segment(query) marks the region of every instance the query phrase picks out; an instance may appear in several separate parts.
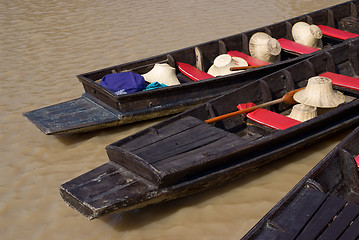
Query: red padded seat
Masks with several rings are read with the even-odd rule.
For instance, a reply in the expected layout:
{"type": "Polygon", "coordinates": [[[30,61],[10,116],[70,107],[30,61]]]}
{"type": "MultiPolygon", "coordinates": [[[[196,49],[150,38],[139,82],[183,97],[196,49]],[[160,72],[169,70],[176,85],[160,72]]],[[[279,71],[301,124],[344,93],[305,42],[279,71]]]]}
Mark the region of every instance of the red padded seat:
{"type": "Polygon", "coordinates": [[[299,54],[309,54],[314,52],[320,50],[319,48],[312,47],[301,44],[295,42],[284,38],[277,39],[280,44],[282,49],[299,54]]]}
{"type": "Polygon", "coordinates": [[[252,66],[269,65],[270,63],[263,61],[248,55],[238,51],[230,51],[226,53],[233,57],[239,57],[244,59],[248,64],[248,65],[252,66]]]}
{"type": "Polygon", "coordinates": [[[359,90],[359,79],[357,78],[352,77],[334,73],[330,72],[327,72],[320,75],[321,76],[326,77],[332,80],[332,84],[338,86],[347,88],[355,90],[359,90]]]}
{"type": "Polygon", "coordinates": [[[354,38],[359,37],[359,35],[354,33],[348,32],[334,28],[328,26],[322,25],[318,25],[318,26],[321,30],[324,35],[335,38],[343,40],[345,40],[349,38],[354,38]]]}
{"type": "MultiPolygon", "coordinates": [[[[253,121],[271,128],[274,129],[283,130],[298,124],[302,122],[296,120],[277,113],[261,108],[248,113],[247,113],[246,117],[250,119],[253,121]]],[[[242,103],[236,107],[240,110],[250,107],[255,106],[255,104],[253,103],[242,103]]]]}
{"type": "Polygon", "coordinates": [[[207,79],[215,77],[203,71],[202,71],[191,65],[186,63],[177,62],[178,69],[186,76],[195,81],[196,81],[207,79]]]}

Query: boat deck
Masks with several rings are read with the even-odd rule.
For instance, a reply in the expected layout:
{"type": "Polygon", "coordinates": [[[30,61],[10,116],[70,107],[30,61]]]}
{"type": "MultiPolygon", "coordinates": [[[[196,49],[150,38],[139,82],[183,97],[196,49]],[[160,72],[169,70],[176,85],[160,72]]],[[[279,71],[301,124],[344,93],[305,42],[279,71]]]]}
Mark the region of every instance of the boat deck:
{"type": "Polygon", "coordinates": [[[302,190],[293,201],[286,208],[283,212],[267,223],[267,227],[263,230],[257,239],[298,239],[296,240],[305,239],[356,239],[359,235],[359,206],[355,204],[349,203],[339,198],[326,194],[314,189],[307,187],[302,190]]]}
{"type": "Polygon", "coordinates": [[[335,148],[321,161],[282,199],[241,239],[295,239],[299,240],[304,239],[359,239],[359,172],[356,160],[359,155],[358,141],[359,139],[359,126],[343,141],[335,148]]]}

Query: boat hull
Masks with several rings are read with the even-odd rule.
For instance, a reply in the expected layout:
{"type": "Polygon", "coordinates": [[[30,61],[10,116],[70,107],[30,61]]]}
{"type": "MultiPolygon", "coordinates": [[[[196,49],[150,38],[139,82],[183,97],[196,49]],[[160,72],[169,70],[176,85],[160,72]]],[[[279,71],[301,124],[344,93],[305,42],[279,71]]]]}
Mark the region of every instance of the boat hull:
{"type": "MultiPolygon", "coordinates": [[[[206,119],[234,111],[239,103],[246,103],[250,102],[261,103],[282,97],[286,92],[306,86],[309,78],[330,71],[349,76],[357,83],[359,68],[359,39],[355,39],[333,47],[318,55],[274,73],[194,108],[111,144],[106,147],[110,162],[60,186],[60,193],[67,203],[89,218],[95,218],[114,211],[124,211],[189,195],[217,186],[257,170],[269,163],[282,158],[298,150],[359,123],[359,90],[334,85],[335,89],[343,92],[346,96],[347,101],[336,108],[323,110],[314,118],[283,130],[274,129],[253,121],[247,116],[237,116],[217,122],[213,125],[203,123],[206,119]],[[106,171],[110,167],[118,170],[114,180],[112,172],[106,171]],[[124,184],[118,179],[127,179],[124,184]],[[82,209],[86,205],[86,212],[82,209]],[[128,185],[130,182],[136,186],[128,185]],[[137,183],[142,186],[137,188],[137,183]]],[[[277,112],[285,116],[289,115],[290,104],[281,103],[269,108],[269,112],[277,112]]]]}
{"type": "MultiPolygon", "coordinates": [[[[50,106],[43,109],[31,111],[23,114],[46,134],[57,134],[83,132],[109,127],[116,126],[179,113],[233,90],[283,68],[321,52],[321,50],[308,54],[299,55],[288,50],[281,51],[281,61],[257,68],[250,69],[224,76],[219,76],[198,81],[193,81],[181,72],[178,63],[184,63],[194,67],[198,71],[207,72],[214,60],[219,54],[238,52],[249,56],[249,41],[252,35],[258,32],[264,32],[277,39],[293,40],[291,29],[296,22],[301,21],[319,25],[319,24],[359,34],[359,24],[355,21],[359,7],[359,1],[351,1],[290,19],[277,23],[219,39],[152,57],[128,63],[113,66],[103,69],[77,75],[78,80],[82,83],[85,91],[84,97],[103,107],[118,116],[112,118],[105,114],[103,120],[99,118],[93,118],[93,114],[74,104],[70,111],[76,113],[72,119],[70,115],[56,122],[56,127],[50,127],[59,116],[57,115],[58,107],[64,106],[64,112],[69,108],[69,104],[50,106]],[[151,70],[156,63],[167,63],[176,69],[176,75],[182,84],[164,88],[121,95],[117,95],[101,86],[98,82],[106,75],[117,72],[131,71],[140,74],[144,74],[151,70]],[[86,122],[81,120],[88,118],[86,122]],[[78,117],[80,121],[76,122],[78,117]]],[[[325,48],[341,43],[344,40],[325,35],[322,40],[325,48]]],[[[100,107],[96,109],[100,115],[105,113],[100,107]]]]}

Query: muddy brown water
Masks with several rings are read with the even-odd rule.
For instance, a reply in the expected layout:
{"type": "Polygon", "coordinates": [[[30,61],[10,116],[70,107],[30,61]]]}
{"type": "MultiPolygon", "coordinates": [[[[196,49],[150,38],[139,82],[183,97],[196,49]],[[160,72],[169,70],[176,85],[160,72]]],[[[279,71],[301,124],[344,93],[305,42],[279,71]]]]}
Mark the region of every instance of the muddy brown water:
{"type": "Polygon", "coordinates": [[[349,132],[343,133],[295,154],[282,161],[274,163],[259,172],[219,188],[157,206],[152,206],[136,211],[112,214],[99,219],[90,221],[64,203],[58,191],[59,185],[108,161],[104,146],[154,124],[157,120],[79,135],[63,137],[46,136],[20,114],[24,112],[78,97],[84,92],[74,75],[166,52],[262,26],[342,2],[337,0],[316,1],[302,0],[267,0],[247,1],[241,0],[213,1],[168,1],[160,0],[146,1],[110,0],[106,1],[2,0],[0,4],[0,101],[0,154],[0,239],[185,239],[239,239],[321,159],[349,132]]]}

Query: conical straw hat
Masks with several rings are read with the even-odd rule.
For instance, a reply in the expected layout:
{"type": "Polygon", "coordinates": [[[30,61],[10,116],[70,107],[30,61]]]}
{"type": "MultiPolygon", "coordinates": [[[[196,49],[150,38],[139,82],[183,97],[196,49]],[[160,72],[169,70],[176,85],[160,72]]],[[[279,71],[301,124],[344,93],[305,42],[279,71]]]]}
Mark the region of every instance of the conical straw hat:
{"type": "Polygon", "coordinates": [[[231,67],[248,66],[248,63],[243,59],[239,57],[231,57],[230,55],[226,54],[221,54],[215,58],[214,63],[208,70],[208,74],[210,74],[213,76],[218,76],[230,74],[234,73],[236,73],[230,70],[231,67]]]}
{"type": "Polygon", "coordinates": [[[180,84],[180,83],[176,76],[176,69],[165,63],[163,64],[156,63],[153,68],[152,70],[147,73],[142,75],[144,77],[145,81],[150,83],[157,82],[164,84],[168,86],[176,85],[180,84]]]}
{"type": "Polygon", "coordinates": [[[272,63],[280,60],[280,56],[281,48],[280,43],[269,35],[263,32],[258,32],[254,34],[253,34],[249,41],[249,49],[251,56],[252,56],[263,61],[269,62],[272,63]]]}
{"type": "Polygon", "coordinates": [[[302,104],[297,104],[295,105],[294,105],[290,114],[288,117],[289,117],[302,122],[309,120],[317,116],[317,108],[315,107],[302,104]]]}
{"type": "Polygon", "coordinates": [[[324,108],[332,108],[337,106],[345,101],[345,97],[342,93],[338,91],[334,91],[332,87],[332,82],[329,78],[316,76],[317,77],[311,77],[308,81],[308,83],[305,89],[297,92],[293,95],[294,100],[300,103],[311,106],[315,107],[324,108]]]}
{"type": "Polygon", "coordinates": [[[318,26],[314,25],[311,25],[305,22],[298,22],[293,25],[292,30],[292,35],[295,42],[308,46],[314,47],[321,48],[323,47],[322,36],[323,35],[321,30],[318,26]]]}

